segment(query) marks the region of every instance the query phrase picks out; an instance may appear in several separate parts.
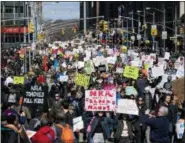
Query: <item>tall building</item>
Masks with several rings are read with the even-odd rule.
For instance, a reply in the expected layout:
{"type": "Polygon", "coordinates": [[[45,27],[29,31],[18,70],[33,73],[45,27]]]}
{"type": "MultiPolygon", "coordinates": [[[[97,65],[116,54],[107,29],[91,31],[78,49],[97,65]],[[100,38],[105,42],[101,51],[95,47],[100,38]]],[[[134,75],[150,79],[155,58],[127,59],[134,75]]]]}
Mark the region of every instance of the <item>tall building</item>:
{"type": "MultiPolygon", "coordinates": [[[[33,12],[32,4],[33,2],[14,1],[13,2],[7,1],[2,1],[1,4],[1,47],[4,48],[15,47],[20,47],[22,43],[31,43],[33,40],[33,32],[30,32],[30,34],[28,34],[28,24],[33,20],[29,19],[29,23],[27,18],[31,18],[32,16],[33,12]]],[[[39,9],[43,8],[41,4],[40,8],[38,8],[41,12],[39,13],[42,13],[43,12],[39,9]]],[[[35,21],[38,21],[43,17],[39,18],[35,21]]],[[[37,13],[36,10],[34,13],[37,13]]]]}
{"type": "MultiPolygon", "coordinates": [[[[138,26],[138,22],[136,21],[139,17],[138,18],[137,12],[138,10],[142,11],[140,14],[140,21],[142,26],[144,22],[143,14],[144,8],[146,11],[151,13],[155,12],[155,24],[157,24],[158,34],[156,37],[157,40],[160,40],[159,45],[160,46],[163,44],[161,39],[162,35],[163,27],[164,13],[162,12],[165,8],[165,23],[167,34],[169,39],[174,36],[175,24],[174,19],[175,21],[175,15],[176,13],[177,19],[178,20],[179,19],[183,12],[182,7],[183,9],[183,5],[180,6],[180,2],[176,1],[150,1],[146,2],[142,1],[135,1],[137,2],[131,1],[99,1],[101,2],[93,2],[94,4],[92,8],[91,2],[86,2],[87,4],[86,5],[87,17],[102,16],[104,16],[104,19],[109,21],[111,27],[117,27],[118,11],[118,7],[123,6],[124,6],[124,10],[122,10],[121,15],[121,16],[132,17],[129,13],[133,11],[134,12],[133,16],[134,20],[134,27],[137,33],[138,26]],[[161,12],[158,11],[153,9],[153,11],[152,8],[155,8],[161,10],[161,12]],[[150,7],[151,9],[150,10],[146,10],[146,7],[150,7]],[[175,6],[177,10],[175,13],[175,11],[175,6]]],[[[147,13],[146,12],[145,20],[148,24],[147,23],[148,28],[146,31],[146,35],[148,39],[152,40],[151,33],[150,35],[151,31],[150,29],[153,22],[153,16],[147,13]]],[[[80,7],[80,18],[83,18],[83,11],[84,7],[83,6],[83,2],[81,2],[80,7]]],[[[91,20],[87,21],[87,28],[91,27],[97,22],[95,21],[89,21],[91,20]]],[[[131,30],[132,22],[131,20],[128,20],[128,24],[129,30],[131,30]]],[[[80,26],[81,29],[83,29],[83,21],[81,21],[80,26]]],[[[167,44],[169,45],[173,41],[167,40],[167,44]]],[[[126,23],[124,21],[124,27],[126,27],[126,23]]],[[[141,34],[143,34],[142,31],[141,34]]]]}

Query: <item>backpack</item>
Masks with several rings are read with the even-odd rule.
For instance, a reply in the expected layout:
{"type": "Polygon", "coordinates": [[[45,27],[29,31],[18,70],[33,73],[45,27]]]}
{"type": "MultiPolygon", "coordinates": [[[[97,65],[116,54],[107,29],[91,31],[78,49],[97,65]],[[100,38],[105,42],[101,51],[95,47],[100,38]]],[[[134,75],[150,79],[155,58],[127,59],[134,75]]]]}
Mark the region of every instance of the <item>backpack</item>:
{"type": "Polygon", "coordinates": [[[62,129],[61,140],[65,143],[75,143],[75,140],[74,135],[72,129],[71,130],[68,124],[67,124],[64,126],[60,125],[62,124],[57,124],[56,126],[62,129]]]}

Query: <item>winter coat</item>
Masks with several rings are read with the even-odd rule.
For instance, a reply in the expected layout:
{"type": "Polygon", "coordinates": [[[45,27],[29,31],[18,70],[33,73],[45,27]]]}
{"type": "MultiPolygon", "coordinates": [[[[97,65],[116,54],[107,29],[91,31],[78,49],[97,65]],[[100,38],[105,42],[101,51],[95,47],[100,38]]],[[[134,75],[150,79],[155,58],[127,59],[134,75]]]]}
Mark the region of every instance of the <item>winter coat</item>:
{"type": "MultiPolygon", "coordinates": [[[[122,120],[118,120],[118,122],[115,134],[114,135],[114,136],[117,141],[120,140],[121,135],[124,127],[123,121],[122,120]]],[[[128,135],[130,139],[133,139],[133,131],[131,122],[127,121],[126,121],[128,129],[128,135]]]]}
{"type": "MultiPolygon", "coordinates": [[[[114,118],[116,119],[106,118],[108,117],[103,117],[102,122],[101,120],[101,124],[103,131],[104,139],[109,139],[111,135],[110,128],[109,129],[109,124],[111,124],[115,125],[117,122],[117,117],[115,116],[114,118]]],[[[99,118],[97,117],[95,117],[92,122],[91,127],[91,131],[88,136],[88,140],[90,140],[92,138],[98,124],[99,120],[99,118]]]]}
{"type": "Polygon", "coordinates": [[[149,126],[151,127],[150,136],[151,142],[163,143],[163,142],[167,143],[170,142],[169,137],[169,121],[167,117],[163,117],[149,118],[149,117],[145,115],[144,118],[144,123],[149,126]]]}
{"type": "Polygon", "coordinates": [[[53,130],[48,126],[43,126],[45,127],[41,127],[33,137],[31,138],[32,142],[33,143],[53,143],[55,139],[55,134],[53,130]]]}

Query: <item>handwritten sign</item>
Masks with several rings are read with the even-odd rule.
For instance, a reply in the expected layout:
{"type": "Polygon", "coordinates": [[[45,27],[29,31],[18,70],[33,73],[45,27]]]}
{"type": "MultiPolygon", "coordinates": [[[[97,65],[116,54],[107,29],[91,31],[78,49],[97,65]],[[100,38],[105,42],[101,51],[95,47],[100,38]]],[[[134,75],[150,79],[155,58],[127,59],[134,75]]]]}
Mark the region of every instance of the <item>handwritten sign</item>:
{"type": "Polygon", "coordinates": [[[115,109],[116,101],[116,90],[86,90],[85,95],[85,107],[86,111],[113,111],[115,109]]]}
{"type": "Polygon", "coordinates": [[[14,78],[13,83],[16,84],[24,84],[24,77],[20,76],[21,77],[17,76],[14,76],[14,78]]]}
{"type": "Polygon", "coordinates": [[[26,90],[25,93],[24,101],[22,101],[26,104],[44,105],[42,104],[44,104],[46,91],[43,90],[42,86],[34,85],[29,88],[31,89],[26,90]]]}
{"type": "Polygon", "coordinates": [[[152,76],[154,77],[158,77],[164,75],[164,70],[163,66],[158,66],[160,67],[153,67],[152,70],[152,76]]]}
{"type": "Polygon", "coordinates": [[[74,118],[73,121],[73,131],[80,130],[84,128],[84,123],[81,116],[80,117],[74,118]]]}
{"type": "Polygon", "coordinates": [[[184,122],[181,123],[177,123],[176,125],[177,137],[178,139],[182,139],[184,132],[184,125],[185,127],[184,122]]]}
{"type": "Polygon", "coordinates": [[[68,80],[68,76],[64,75],[60,75],[59,80],[59,81],[63,82],[67,82],[68,80]]]}
{"type": "Polygon", "coordinates": [[[117,67],[116,69],[116,73],[123,73],[123,68],[121,68],[117,67]]]}
{"type": "Polygon", "coordinates": [[[134,115],[138,115],[138,108],[135,101],[134,100],[126,99],[120,99],[119,98],[118,103],[117,113],[121,113],[134,115]]]}
{"type": "Polygon", "coordinates": [[[89,84],[90,76],[87,76],[83,74],[76,74],[75,78],[74,82],[75,80],[75,84],[80,86],[87,87],[89,84]]]}
{"type": "Polygon", "coordinates": [[[125,90],[126,90],[126,95],[135,95],[136,96],[138,94],[136,89],[132,86],[127,86],[125,90]]]}
{"type": "Polygon", "coordinates": [[[139,75],[139,69],[136,67],[129,66],[125,66],[125,67],[124,71],[123,76],[128,78],[137,79],[139,75]]]}

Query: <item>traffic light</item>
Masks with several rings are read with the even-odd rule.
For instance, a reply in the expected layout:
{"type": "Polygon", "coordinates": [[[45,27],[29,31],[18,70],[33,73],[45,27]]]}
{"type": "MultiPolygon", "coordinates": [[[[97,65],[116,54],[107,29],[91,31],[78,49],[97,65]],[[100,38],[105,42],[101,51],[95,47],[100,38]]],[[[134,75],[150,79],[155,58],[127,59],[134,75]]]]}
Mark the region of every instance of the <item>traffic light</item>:
{"type": "Polygon", "coordinates": [[[103,31],[107,31],[109,29],[108,24],[107,20],[106,22],[105,20],[103,23],[103,31]]]}
{"type": "Polygon", "coordinates": [[[103,31],[103,22],[105,21],[101,20],[99,23],[99,30],[102,31],[103,31]]]}
{"type": "Polygon", "coordinates": [[[182,26],[180,29],[180,34],[184,34],[184,28],[182,26]]]}
{"type": "Polygon", "coordinates": [[[29,23],[28,26],[28,31],[29,33],[33,33],[35,29],[33,23],[29,23]]]}

